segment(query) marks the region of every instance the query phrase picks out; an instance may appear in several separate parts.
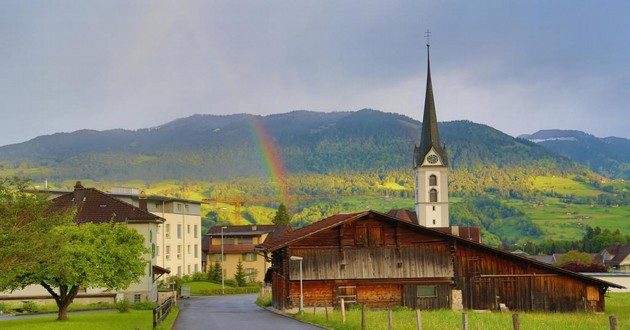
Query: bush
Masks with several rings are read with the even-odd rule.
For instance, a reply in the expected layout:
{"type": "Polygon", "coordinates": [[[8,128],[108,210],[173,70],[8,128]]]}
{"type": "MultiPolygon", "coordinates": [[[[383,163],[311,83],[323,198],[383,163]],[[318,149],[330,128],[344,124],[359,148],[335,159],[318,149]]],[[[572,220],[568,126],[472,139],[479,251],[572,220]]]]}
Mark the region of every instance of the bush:
{"type": "Polygon", "coordinates": [[[224,282],[225,286],[236,287],[237,287],[237,281],[234,279],[224,279],[224,282]]]}
{"type": "Polygon", "coordinates": [[[273,301],[272,300],[272,294],[270,293],[262,293],[264,294],[260,294],[257,299],[256,302],[257,305],[263,307],[267,307],[272,306],[273,301]]]}
{"type": "Polygon", "coordinates": [[[133,309],[138,310],[152,310],[156,308],[158,306],[157,303],[149,301],[146,301],[142,302],[137,302],[133,304],[133,309]]]}
{"type": "Polygon", "coordinates": [[[117,302],[116,301],[115,308],[121,313],[126,313],[131,311],[132,307],[132,303],[126,298],[122,300],[117,302]]]}
{"type": "Polygon", "coordinates": [[[208,280],[208,274],[203,272],[196,272],[192,274],[192,281],[204,281],[208,280]]]}
{"type": "MultiPolygon", "coordinates": [[[[225,287],[224,291],[226,295],[231,294],[244,294],[257,293],[261,290],[257,287],[225,287]]],[[[218,288],[216,289],[202,289],[198,291],[198,295],[223,295],[223,289],[218,288]]]]}
{"type": "Polygon", "coordinates": [[[21,308],[24,312],[29,313],[34,313],[38,311],[39,309],[38,305],[31,301],[28,301],[24,302],[21,308]]]}
{"type": "Polygon", "coordinates": [[[190,275],[186,274],[188,275],[183,275],[181,279],[181,282],[184,283],[190,282],[192,280],[190,275]]]}
{"type": "Polygon", "coordinates": [[[3,312],[8,312],[9,310],[9,309],[8,305],[2,302],[0,302],[0,311],[3,312]]]}

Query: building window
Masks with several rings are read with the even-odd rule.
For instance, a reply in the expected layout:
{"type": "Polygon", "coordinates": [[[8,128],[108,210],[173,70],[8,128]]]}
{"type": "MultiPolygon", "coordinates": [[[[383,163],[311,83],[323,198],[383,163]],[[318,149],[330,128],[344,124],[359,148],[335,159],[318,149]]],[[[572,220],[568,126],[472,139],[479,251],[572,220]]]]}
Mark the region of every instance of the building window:
{"type": "Polygon", "coordinates": [[[194,246],[194,257],[197,258],[198,258],[198,246],[196,243],[194,246]]]}
{"type": "Polygon", "coordinates": [[[159,256],[160,254],[160,247],[158,246],[156,246],[156,256],[159,256]]]}
{"type": "Polygon", "coordinates": [[[182,246],[181,245],[177,245],[177,259],[181,259],[182,246]]]}
{"type": "Polygon", "coordinates": [[[255,261],[256,261],[257,257],[257,254],[253,253],[244,253],[242,256],[243,260],[248,262],[255,261]]]}
{"type": "Polygon", "coordinates": [[[221,254],[214,254],[214,260],[218,262],[219,262],[223,261],[221,259],[221,254]]]}
{"type": "Polygon", "coordinates": [[[436,189],[431,189],[430,192],[430,202],[435,203],[438,201],[438,193],[436,189]]]}
{"type": "Polygon", "coordinates": [[[436,186],[437,184],[437,179],[436,175],[431,175],[429,178],[429,185],[432,186],[436,186]]]}
{"type": "Polygon", "coordinates": [[[182,229],[181,226],[182,226],[181,224],[177,224],[177,238],[180,239],[181,239],[181,233],[182,229]]]}
{"type": "Polygon", "coordinates": [[[177,269],[177,276],[180,277],[181,277],[182,273],[182,266],[178,266],[177,269]]]}
{"type": "Polygon", "coordinates": [[[165,248],[165,256],[166,260],[170,260],[170,245],[166,245],[165,248]]]}
{"type": "Polygon", "coordinates": [[[134,294],[134,303],[142,302],[141,301],[141,294],[134,294]]]}
{"type": "Polygon", "coordinates": [[[195,273],[198,272],[198,264],[195,264],[194,267],[194,271],[195,273]]]}
{"type": "Polygon", "coordinates": [[[437,287],[435,286],[417,286],[417,298],[433,297],[437,297],[437,287]]]}
{"type": "Polygon", "coordinates": [[[191,265],[187,265],[187,274],[190,274],[191,272],[191,265]]]}
{"type": "Polygon", "coordinates": [[[191,245],[187,245],[187,253],[190,254],[191,254],[191,245]]]}
{"type": "Polygon", "coordinates": [[[198,238],[198,226],[196,225],[194,225],[194,238],[198,238]]]}
{"type": "Polygon", "coordinates": [[[167,239],[170,238],[170,224],[166,224],[165,227],[165,236],[167,239]]]}
{"type": "Polygon", "coordinates": [[[239,244],[253,244],[253,240],[252,237],[240,237],[238,241],[239,244]]]}
{"type": "Polygon", "coordinates": [[[180,213],[182,209],[182,205],[179,203],[177,203],[176,206],[177,211],[180,211],[180,213]]]}
{"type": "Polygon", "coordinates": [[[186,204],[184,206],[186,212],[190,211],[189,210],[189,206],[190,205],[186,204]]]}
{"type": "Polygon", "coordinates": [[[434,206],[432,206],[432,210],[435,211],[436,209],[436,207],[434,206]]]}
{"type": "Polygon", "coordinates": [[[190,234],[191,227],[189,223],[187,226],[187,234],[190,234]]]}

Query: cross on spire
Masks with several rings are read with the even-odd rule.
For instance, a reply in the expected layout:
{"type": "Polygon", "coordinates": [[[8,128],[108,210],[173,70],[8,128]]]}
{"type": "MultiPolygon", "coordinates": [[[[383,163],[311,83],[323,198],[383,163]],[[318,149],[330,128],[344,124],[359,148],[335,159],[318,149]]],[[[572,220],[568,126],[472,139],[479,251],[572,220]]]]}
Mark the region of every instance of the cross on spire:
{"type": "Polygon", "coordinates": [[[426,33],[425,31],[425,36],[427,39],[427,47],[430,47],[430,41],[431,35],[431,31],[427,29],[426,33]]]}

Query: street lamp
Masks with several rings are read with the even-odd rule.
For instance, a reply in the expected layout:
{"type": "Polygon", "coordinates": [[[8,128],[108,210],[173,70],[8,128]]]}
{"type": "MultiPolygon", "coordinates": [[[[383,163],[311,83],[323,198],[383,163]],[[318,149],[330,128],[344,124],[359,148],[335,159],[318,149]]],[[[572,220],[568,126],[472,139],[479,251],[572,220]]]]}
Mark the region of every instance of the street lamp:
{"type": "Polygon", "coordinates": [[[223,296],[225,294],[224,275],[225,271],[224,262],[224,229],[227,229],[227,226],[222,226],[221,229],[221,270],[222,274],[221,275],[222,288],[222,292],[223,296]]]}
{"type": "Polygon", "coordinates": [[[299,261],[299,271],[300,291],[300,303],[299,312],[302,313],[304,312],[303,295],[303,272],[302,265],[303,257],[295,256],[290,256],[290,260],[295,261],[299,261]]]}

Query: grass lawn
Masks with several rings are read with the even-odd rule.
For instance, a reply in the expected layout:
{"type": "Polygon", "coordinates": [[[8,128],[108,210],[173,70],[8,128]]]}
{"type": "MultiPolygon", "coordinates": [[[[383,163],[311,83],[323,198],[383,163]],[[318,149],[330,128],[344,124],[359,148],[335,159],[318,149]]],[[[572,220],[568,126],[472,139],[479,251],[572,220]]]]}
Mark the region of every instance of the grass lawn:
{"type": "MultiPolygon", "coordinates": [[[[630,322],[630,293],[610,293],[606,300],[607,308],[604,314],[586,313],[519,313],[521,329],[536,330],[561,329],[582,330],[609,329],[609,315],[616,315],[620,329],[627,329],[630,322]]],[[[361,309],[353,308],[347,312],[347,320],[345,324],[341,324],[341,316],[339,311],[329,312],[329,321],[323,313],[314,314],[306,308],[305,314],[296,316],[297,318],[336,329],[361,329],[361,309]]],[[[497,330],[512,329],[512,313],[503,314],[496,312],[479,313],[467,311],[469,329],[497,330]]],[[[462,328],[462,313],[445,310],[438,311],[422,311],[422,324],[424,330],[441,329],[448,330],[462,328]]],[[[416,330],[416,311],[404,310],[393,311],[393,328],[399,330],[407,329],[416,330]]],[[[388,329],[388,318],[387,311],[381,310],[366,310],[366,319],[367,329],[388,329]]]]}
{"type": "MultiPolygon", "coordinates": [[[[56,316],[44,316],[0,321],[0,329],[31,330],[54,330],[58,329],[69,330],[81,330],[88,329],[93,330],[128,329],[153,329],[152,324],[152,310],[133,310],[128,313],[122,313],[115,311],[100,312],[80,314],[69,314],[67,321],[57,321],[56,316]]],[[[177,309],[175,308],[164,321],[156,329],[166,330],[171,328],[177,314],[177,309]]]]}

